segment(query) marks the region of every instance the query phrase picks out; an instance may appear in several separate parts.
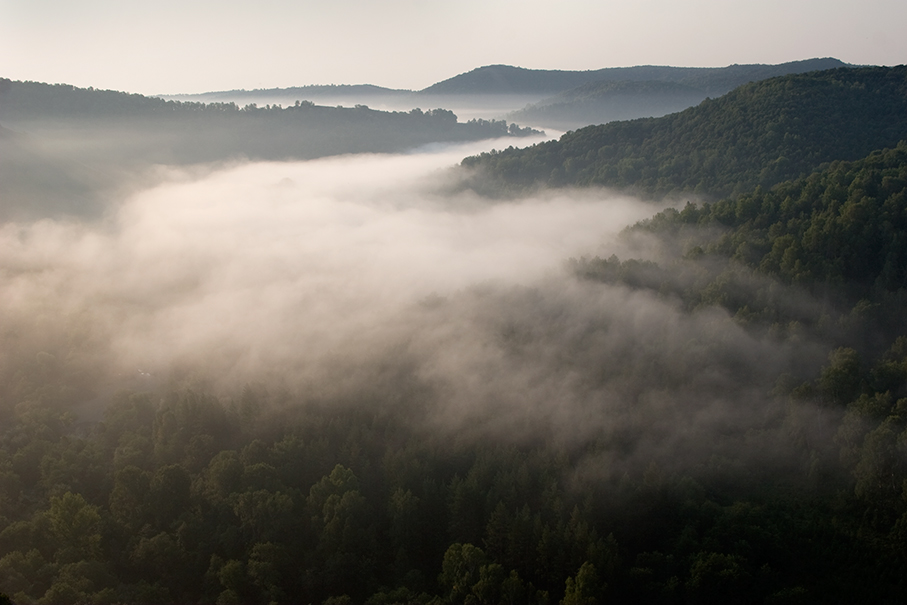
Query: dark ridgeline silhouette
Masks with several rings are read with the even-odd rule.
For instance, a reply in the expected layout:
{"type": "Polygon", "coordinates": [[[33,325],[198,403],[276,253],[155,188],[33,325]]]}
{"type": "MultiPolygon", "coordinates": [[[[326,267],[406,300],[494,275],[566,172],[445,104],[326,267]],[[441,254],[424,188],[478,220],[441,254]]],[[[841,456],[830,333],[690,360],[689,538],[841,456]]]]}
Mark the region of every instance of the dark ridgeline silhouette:
{"type": "Polygon", "coordinates": [[[419,92],[425,94],[524,94],[529,93],[551,95],[595,82],[634,81],[660,81],[684,84],[703,91],[710,96],[719,96],[743,84],[776,76],[842,67],[847,65],[833,57],[798,61],[775,65],[733,65],[721,68],[703,68],[656,66],[644,66],[613,68],[585,71],[535,70],[503,65],[485,66],[434,84],[419,92]]]}

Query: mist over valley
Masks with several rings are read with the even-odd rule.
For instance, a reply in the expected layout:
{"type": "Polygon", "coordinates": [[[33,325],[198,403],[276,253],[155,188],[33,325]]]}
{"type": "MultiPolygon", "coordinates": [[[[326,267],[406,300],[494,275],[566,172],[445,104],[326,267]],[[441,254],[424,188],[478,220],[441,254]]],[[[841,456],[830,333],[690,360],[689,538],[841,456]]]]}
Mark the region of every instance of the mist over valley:
{"type": "Polygon", "coordinates": [[[903,597],[907,439],[907,70],[816,59],[783,64],[700,68],[634,67],[579,72],[487,66],[415,92],[367,86],[319,86],[158,97],[4,79],[0,99],[0,590],[15,603],[457,603],[764,603],[897,602],[903,597]]]}

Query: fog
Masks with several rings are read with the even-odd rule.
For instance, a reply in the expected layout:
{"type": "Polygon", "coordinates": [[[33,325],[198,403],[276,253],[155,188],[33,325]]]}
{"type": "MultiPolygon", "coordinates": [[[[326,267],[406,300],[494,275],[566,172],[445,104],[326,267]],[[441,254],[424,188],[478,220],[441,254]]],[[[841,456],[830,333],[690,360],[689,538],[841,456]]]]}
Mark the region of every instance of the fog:
{"type": "Polygon", "coordinates": [[[92,377],[91,398],[75,412],[92,416],[118,389],[206,388],[228,399],[247,383],[259,384],[293,402],[340,403],[381,407],[402,405],[430,431],[455,431],[461,438],[507,434],[522,438],[538,432],[560,440],[608,439],[670,459],[679,451],[714,453],[718,436],[737,439],[779,411],[768,403],[773,379],[794,360],[819,358],[806,343],[794,350],[749,335],[720,309],[689,313],[668,296],[578,280],[566,268],[567,258],[625,253],[619,231],[661,208],[607,190],[559,190],[517,200],[490,202],[470,192],[450,193],[456,161],[480,148],[475,144],[393,155],[351,155],[302,162],[244,163],[209,170],[161,168],[156,185],[137,191],[111,208],[105,221],[43,220],[0,227],[1,327],[9,345],[3,362],[8,373],[17,360],[52,356],[80,375],[92,377]]]}
{"type": "Polygon", "coordinates": [[[8,312],[27,314],[39,303],[61,307],[64,317],[85,314],[108,331],[117,357],[124,355],[130,366],[159,367],[176,358],[208,358],[208,349],[234,349],[245,367],[259,371],[273,363],[319,356],[334,343],[381,327],[427,296],[446,296],[477,284],[526,284],[558,271],[567,257],[597,252],[604,241],[629,222],[645,217],[654,209],[625,198],[602,199],[599,193],[562,194],[492,205],[467,193],[447,197],[437,192],[451,165],[472,148],[462,145],[453,150],[397,155],[357,155],[294,163],[246,163],[208,173],[162,167],[157,176],[163,183],[129,196],[104,224],[43,220],[31,224],[9,223],[2,228],[4,271],[13,279],[4,283],[8,312]]]}

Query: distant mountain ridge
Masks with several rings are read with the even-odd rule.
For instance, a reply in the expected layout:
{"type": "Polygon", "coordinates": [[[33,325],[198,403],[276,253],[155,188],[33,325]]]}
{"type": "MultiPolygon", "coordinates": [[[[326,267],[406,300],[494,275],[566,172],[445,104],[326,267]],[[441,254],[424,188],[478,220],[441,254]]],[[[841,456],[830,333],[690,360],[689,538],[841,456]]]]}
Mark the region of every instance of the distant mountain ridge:
{"type": "Polygon", "coordinates": [[[390,96],[399,95],[410,95],[413,91],[400,89],[393,89],[370,84],[364,84],[350,85],[346,84],[332,85],[311,85],[281,88],[247,90],[243,89],[237,89],[226,91],[217,91],[194,94],[184,94],[162,95],[167,98],[174,99],[188,98],[197,99],[208,99],[215,101],[228,98],[245,97],[257,97],[263,94],[290,98],[307,99],[315,99],[325,96],[329,97],[366,95],[373,96],[386,95],[390,96]]]}
{"type": "Polygon", "coordinates": [[[554,94],[592,82],[625,80],[634,81],[646,81],[655,80],[685,84],[702,90],[711,96],[721,95],[745,83],[777,76],[850,66],[836,58],[815,58],[773,65],[758,64],[744,65],[734,65],[718,68],[651,66],[620,67],[586,71],[538,70],[502,65],[485,66],[437,83],[422,90],[421,94],[554,94]]]}
{"type": "Polygon", "coordinates": [[[489,65],[440,81],[421,90],[393,89],[370,84],[311,85],[283,88],[255,89],[251,90],[239,89],[191,94],[176,94],[160,95],[167,98],[206,97],[213,99],[242,96],[269,96],[305,99],[309,97],[350,95],[414,95],[469,94],[485,95],[506,94],[552,95],[593,82],[606,81],[660,81],[680,83],[700,89],[712,96],[723,94],[744,83],[776,76],[850,66],[836,58],[814,58],[773,65],[762,64],[734,65],[718,68],[698,67],[647,66],[617,67],[583,71],[530,69],[506,65],[489,65]]]}

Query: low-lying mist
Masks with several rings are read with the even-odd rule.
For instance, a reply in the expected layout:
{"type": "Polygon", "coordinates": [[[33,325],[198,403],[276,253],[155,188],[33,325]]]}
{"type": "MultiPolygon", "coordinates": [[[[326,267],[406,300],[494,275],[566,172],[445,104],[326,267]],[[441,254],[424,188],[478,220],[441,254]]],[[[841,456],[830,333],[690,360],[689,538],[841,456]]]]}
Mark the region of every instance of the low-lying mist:
{"type": "Polygon", "coordinates": [[[91,396],[76,412],[94,416],[117,389],[162,390],[193,381],[227,397],[249,382],[289,395],[286,400],[384,406],[401,404],[432,431],[454,431],[467,438],[498,434],[581,442],[614,440],[616,457],[642,451],[668,461],[680,451],[714,453],[717,439],[741,440],[747,432],[764,425],[777,410],[767,404],[773,379],[796,357],[815,354],[807,344],[793,351],[746,334],[721,310],[687,313],[670,297],[579,280],[566,269],[567,258],[617,252],[619,230],[654,213],[659,207],[602,190],[561,191],[495,204],[468,192],[446,194],[453,164],[472,149],[462,147],[403,155],[357,155],[291,163],[245,163],[207,173],[164,168],[162,181],[127,198],[102,222],[43,220],[0,227],[2,268],[0,328],[5,336],[4,374],[12,376],[17,359],[65,364],[74,375],[91,376],[91,396]]]}

